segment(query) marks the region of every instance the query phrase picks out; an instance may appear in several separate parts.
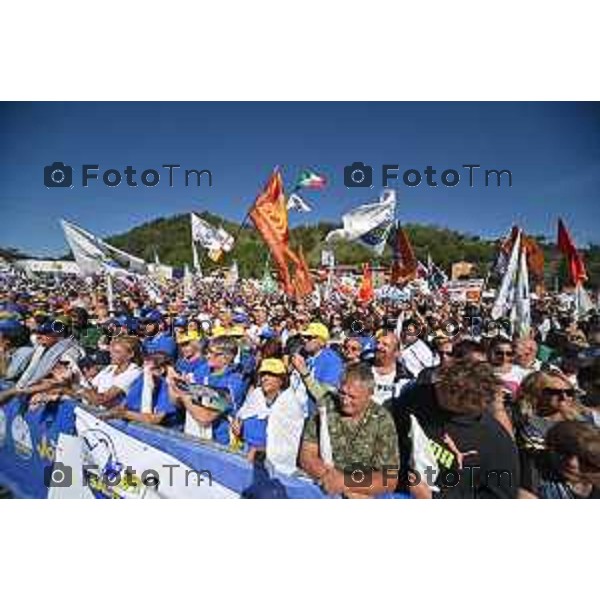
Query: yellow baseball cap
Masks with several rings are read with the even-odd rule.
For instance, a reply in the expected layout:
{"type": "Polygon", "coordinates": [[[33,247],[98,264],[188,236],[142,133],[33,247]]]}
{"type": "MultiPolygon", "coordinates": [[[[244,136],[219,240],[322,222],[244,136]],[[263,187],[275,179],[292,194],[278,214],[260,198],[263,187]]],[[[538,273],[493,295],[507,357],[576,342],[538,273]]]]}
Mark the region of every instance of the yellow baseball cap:
{"type": "Polygon", "coordinates": [[[267,358],[262,361],[259,368],[259,373],[269,373],[277,375],[282,375],[286,374],[286,369],[284,364],[281,359],[271,358],[267,358]]]}
{"type": "Polygon", "coordinates": [[[244,327],[241,325],[235,325],[226,330],[226,334],[230,336],[237,337],[242,337],[246,334],[244,327]]]}
{"type": "Polygon", "coordinates": [[[176,339],[177,343],[179,344],[183,344],[188,343],[194,341],[199,341],[199,336],[198,332],[193,331],[182,335],[178,335],[176,339]]]}
{"type": "Polygon", "coordinates": [[[311,337],[316,337],[320,338],[326,342],[330,339],[329,329],[323,324],[318,322],[313,322],[303,331],[301,333],[302,336],[311,337]]]}

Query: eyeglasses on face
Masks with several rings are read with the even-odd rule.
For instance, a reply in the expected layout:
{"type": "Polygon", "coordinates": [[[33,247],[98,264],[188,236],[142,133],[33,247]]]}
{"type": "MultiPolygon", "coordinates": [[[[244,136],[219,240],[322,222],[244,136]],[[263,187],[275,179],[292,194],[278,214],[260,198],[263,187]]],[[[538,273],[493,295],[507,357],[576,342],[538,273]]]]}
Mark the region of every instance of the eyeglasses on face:
{"type": "Polygon", "coordinates": [[[494,356],[501,357],[512,357],[514,353],[513,352],[512,350],[503,351],[501,350],[495,350],[494,352],[494,356]]]}
{"type": "Polygon", "coordinates": [[[561,397],[567,399],[571,399],[575,398],[576,394],[575,390],[571,388],[568,389],[547,387],[542,389],[542,393],[545,397],[552,398],[557,398],[561,397]]]}

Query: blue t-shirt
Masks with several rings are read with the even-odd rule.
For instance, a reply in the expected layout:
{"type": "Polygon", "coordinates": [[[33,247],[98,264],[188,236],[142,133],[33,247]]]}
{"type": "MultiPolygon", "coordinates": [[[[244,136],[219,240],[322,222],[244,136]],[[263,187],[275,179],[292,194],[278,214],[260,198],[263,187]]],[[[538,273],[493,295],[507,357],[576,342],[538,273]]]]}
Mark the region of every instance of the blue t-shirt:
{"type": "Polygon", "coordinates": [[[317,356],[311,357],[306,361],[310,370],[311,369],[313,376],[318,382],[336,387],[338,387],[340,383],[343,371],[343,362],[339,354],[330,348],[324,348],[317,356]]]}
{"type": "MultiPolygon", "coordinates": [[[[174,416],[177,412],[177,407],[169,400],[168,386],[166,380],[161,377],[157,386],[155,383],[153,394],[153,413],[158,414],[163,413],[170,417],[174,416]]],[[[144,376],[142,373],[132,384],[122,404],[129,410],[137,412],[141,411],[142,394],[143,388],[144,376]]]]}
{"type": "Polygon", "coordinates": [[[177,346],[173,337],[163,332],[161,332],[153,336],[144,338],[142,345],[145,354],[151,354],[159,352],[163,352],[170,356],[174,360],[177,355],[177,346]]]}
{"type": "Polygon", "coordinates": [[[206,360],[202,358],[198,358],[191,360],[186,359],[182,357],[177,360],[175,367],[176,371],[181,374],[184,375],[192,373],[194,377],[194,381],[197,382],[208,374],[209,370],[206,360]]]}

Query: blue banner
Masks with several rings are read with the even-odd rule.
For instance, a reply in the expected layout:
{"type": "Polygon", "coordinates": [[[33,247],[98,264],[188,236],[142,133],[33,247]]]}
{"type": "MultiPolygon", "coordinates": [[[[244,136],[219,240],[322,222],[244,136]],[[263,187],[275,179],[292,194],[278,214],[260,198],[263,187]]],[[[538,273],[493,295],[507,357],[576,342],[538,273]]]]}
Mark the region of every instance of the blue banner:
{"type": "MultiPolygon", "coordinates": [[[[0,485],[8,487],[15,496],[22,498],[47,498],[49,478],[55,458],[59,434],[75,435],[75,407],[82,405],[72,400],[62,400],[29,412],[27,401],[19,397],[0,407],[0,485]]],[[[305,478],[280,475],[271,478],[264,468],[249,463],[246,457],[210,442],[194,440],[177,431],[156,427],[111,420],[110,425],[130,436],[171,456],[195,470],[206,470],[210,472],[214,481],[235,493],[248,497],[305,498],[322,498],[326,497],[317,485],[305,478]]]]}

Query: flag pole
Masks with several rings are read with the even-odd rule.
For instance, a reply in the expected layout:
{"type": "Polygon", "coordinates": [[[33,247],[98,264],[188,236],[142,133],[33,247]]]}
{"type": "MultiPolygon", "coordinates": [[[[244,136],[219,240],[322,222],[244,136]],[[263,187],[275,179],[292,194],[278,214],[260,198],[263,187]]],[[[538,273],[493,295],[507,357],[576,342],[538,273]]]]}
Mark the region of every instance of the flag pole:
{"type": "Polygon", "coordinates": [[[107,270],[106,277],[107,299],[109,314],[112,318],[115,312],[114,303],[114,296],[113,283],[111,274],[107,270]]]}

